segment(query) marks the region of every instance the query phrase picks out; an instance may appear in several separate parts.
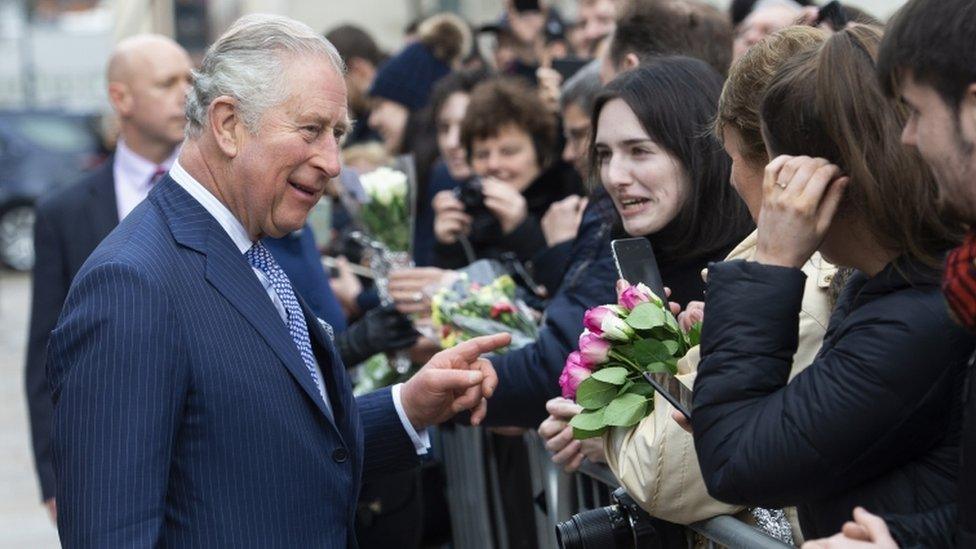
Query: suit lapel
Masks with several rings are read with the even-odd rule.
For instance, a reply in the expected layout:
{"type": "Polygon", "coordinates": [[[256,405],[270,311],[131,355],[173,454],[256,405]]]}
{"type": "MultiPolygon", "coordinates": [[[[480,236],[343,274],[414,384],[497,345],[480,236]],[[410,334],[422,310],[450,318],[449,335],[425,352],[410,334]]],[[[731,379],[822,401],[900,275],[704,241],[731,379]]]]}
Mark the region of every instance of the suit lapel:
{"type": "Polygon", "coordinates": [[[150,197],[158,203],[166,215],[175,239],[182,244],[206,255],[206,279],[255,329],[274,352],[291,375],[331,424],[331,418],[305,364],[286,327],[266,292],[243,255],[225,231],[206,210],[174,181],[167,176],[157,184],[150,197]]]}
{"type": "Polygon", "coordinates": [[[316,353],[317,358],[332,408],[335,423],[340,426],[345,420],[345,413],[349,403],[342,397],[346,396],[341,390],[346,384],[344,367],[340,360],[335,359],[338,355],[333,342],[320,324],[318,319],[300,296],[296,294],[305,316],[313,349],[321,349],[322,353],[316,353]]]}
{"type": "Polygon", "coordinates": [[[94,244],[93,249],[117,226],[119,222],[115,191],[113,170],[114,156],[105,161],[102,166],[98,168],[100,172],[98,178],[90,188],[90,203],[87,208],[89,215],[92,240],[94,244]]]}

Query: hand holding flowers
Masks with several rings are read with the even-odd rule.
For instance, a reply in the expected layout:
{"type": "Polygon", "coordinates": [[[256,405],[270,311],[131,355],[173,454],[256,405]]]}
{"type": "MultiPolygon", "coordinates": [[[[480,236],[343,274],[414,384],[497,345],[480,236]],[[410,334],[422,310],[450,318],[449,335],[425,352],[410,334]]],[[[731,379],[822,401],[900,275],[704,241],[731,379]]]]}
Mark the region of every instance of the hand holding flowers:
{"type": "Polygon", "coordinates": [[[575,438],[581,439],[599,436],[610,426],[628,427],[634,425],[649,414],[653,407],[653,389],[643,378],[643,372],[676,373],[678,359],[697,343],[698,329],[693,329],[689,335],[683,331],[671,311],[665,308],[664,302],[644,284],[633,286],[622,285],[618,289],[618,303],[596,307],[587,311],[584,316],[585,329],[579,340],[579,350],[569,354],[560,379],[563,398],[572,399],[584,409],[570,421],[575,438]]]}

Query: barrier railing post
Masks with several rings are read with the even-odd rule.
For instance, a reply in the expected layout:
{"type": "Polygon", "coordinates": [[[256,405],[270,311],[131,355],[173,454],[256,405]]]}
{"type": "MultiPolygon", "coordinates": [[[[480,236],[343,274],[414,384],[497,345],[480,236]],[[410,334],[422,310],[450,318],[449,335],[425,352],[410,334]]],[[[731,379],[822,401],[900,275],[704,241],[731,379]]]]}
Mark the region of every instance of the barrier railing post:
{"type": "Polygon", "coordinates": [[[544,497],[545,509],[536,508],[536,517],[538,547],[558,547],[555,531],[556,524],[569,519],[577,507],[573,499],[573,477],[562,470],[552,462],[540,438],[534,432],[528,432],[523,436],[529,452],[530,466],[534,494],[542,493],[544,497]]]}
{"type": "Polygon", "coordinates": [[[489,495],[485,457],[486,453],[482,429],[478,427],[469,427],[457,425],[450,429],[442,429],[442,442],[447,482],[447,495],[451,511],[450,516],[455,549],[493,549],[495,545],[491,510],[489,506],[489,495]]]}

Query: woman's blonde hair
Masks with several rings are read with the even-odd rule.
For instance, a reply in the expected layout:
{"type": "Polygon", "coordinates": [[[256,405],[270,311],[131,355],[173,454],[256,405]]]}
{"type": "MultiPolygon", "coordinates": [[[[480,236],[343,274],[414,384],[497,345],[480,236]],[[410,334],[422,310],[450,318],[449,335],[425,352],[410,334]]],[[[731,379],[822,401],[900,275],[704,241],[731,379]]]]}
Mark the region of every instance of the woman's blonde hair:
{"type": "Polygon", "coordinates": [[[759,109],[764,94],[770,81],[783,64],[799,53],[823,44],[830,35],[827,31],[807,26],[790,26],[766,37],[748,50],[731,68],[721,94],[714,130],[716,137],[721,141],[725,128],[732,128],[738,132],[741,142],[740,152],[747,161],[762,165],[769,161],[762,137],[759,109]]]}

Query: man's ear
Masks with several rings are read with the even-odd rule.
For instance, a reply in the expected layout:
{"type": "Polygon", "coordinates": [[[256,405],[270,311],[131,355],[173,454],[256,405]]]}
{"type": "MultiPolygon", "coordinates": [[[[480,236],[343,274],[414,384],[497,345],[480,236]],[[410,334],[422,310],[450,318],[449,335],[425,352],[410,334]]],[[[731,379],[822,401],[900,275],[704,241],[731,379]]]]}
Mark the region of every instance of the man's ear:
{"type": "Polygon", "coordinates": [[[130,92],[128,85],[122,82],[115,81],[108,84],[108,97],[113,108],[121,119],[130,114],[133,108],[133,98],[130,92]]]}
{"type": "Polygon", "coordinates": [[[626,54],[622,60],[621,65],[621,72],[629,71],[635,69],[640,65],[640,61],[637,55],[631,52],[626,54]]]}
{"type": "Polygon", "coordinates": [[[213,100],[208,110],[209,129],[219,148],[230,158],[236,157],[239,151],[241,134],[244,130],[243,121],[240,117],[237,100],[229,96],[221,96],[213,100]]]}

